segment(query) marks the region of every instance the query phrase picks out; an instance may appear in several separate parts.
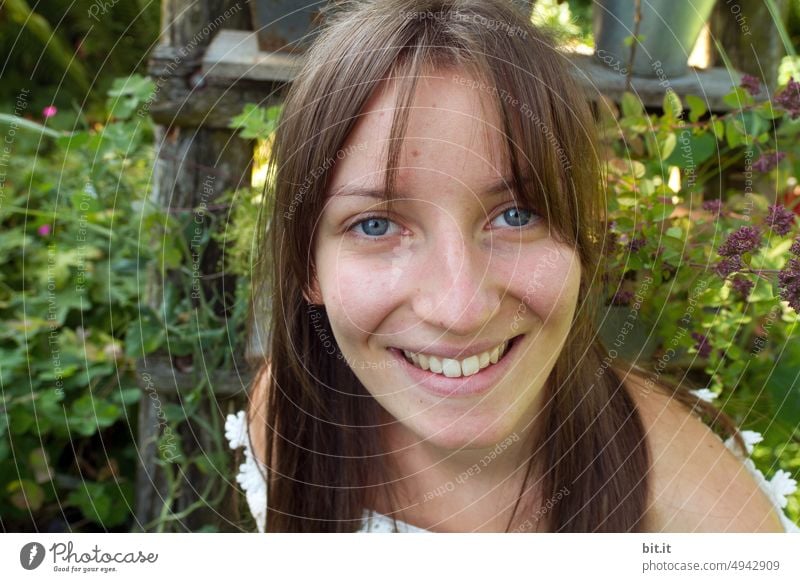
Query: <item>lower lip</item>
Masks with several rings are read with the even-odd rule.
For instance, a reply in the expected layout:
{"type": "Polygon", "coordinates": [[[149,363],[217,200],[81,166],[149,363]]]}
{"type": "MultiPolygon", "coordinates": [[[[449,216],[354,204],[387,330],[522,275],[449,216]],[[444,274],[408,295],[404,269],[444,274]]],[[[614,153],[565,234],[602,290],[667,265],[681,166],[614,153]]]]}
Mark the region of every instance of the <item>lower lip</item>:
{"type": "Polygon", "coordinates": [[[387,349],[400,361],[401,368],[404,369],[415,385],[432,394],[442,397],[463,397],[480,395],[489,391],[504,377],[514,360],[522,342],[523,336],[516,336],[513,340],[511,346],[497,363],[491,364],[472,375],[453,378],[421,369],[407,361],[402,351],[393,347],[387,349]]]}

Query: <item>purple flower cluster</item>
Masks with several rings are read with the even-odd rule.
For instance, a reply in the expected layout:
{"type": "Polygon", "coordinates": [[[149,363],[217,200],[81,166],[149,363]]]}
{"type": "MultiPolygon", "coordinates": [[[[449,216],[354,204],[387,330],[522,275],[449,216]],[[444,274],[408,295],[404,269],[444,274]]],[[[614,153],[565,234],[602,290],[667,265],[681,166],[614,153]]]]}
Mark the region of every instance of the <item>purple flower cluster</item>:
{"type": "Polygon", "coordinates": [[[762,153],[760,157],[753,163],[752,168],[759,172],[768,172],[775,168],[786,156],[786,152],[779,151],[768,153],[762,153]]]}
{"type": "Polygon", "coordinates": [[[722,210],[722,201],[718,199],[714,199],[712,200],[707,200],[703,201],[702,206],[703,209],[713,214],[717,215],[721,214],[722,210]]]}
{"type": "Polygon", "coordinates": [[[616,252],[619,240],[619,235],[615,232],[610,230],[605,234],[607,234],[605,250],[605,254],[611,255],[616,252]]]}
{"type": "Polygon", "coordinates": [[[755,96],[761,92],[760,81],[757,77],[748,74],[744,74],[741,79],[740,86],[747,90],[750,95],[755,96]]]}
{"type": "Polygon", "coordinates": [[[760,247],[762,243],[760,231],[757,228],[749,226],[742,226],[728,236],[724,243],[720,247],[718,251],[719,255],[726,257],[740,256],[745,253],[754,251],[760,247]]]}
{"type": "Polygon", "coordinates": [[[779,291],[781,299],[786,300],[794,310],[800,312],[800,261],[796,258],[792,258],[778,274],[779,286],[779,291]]]}
{"type": "Polygon", "coordinates": [[[711,353],[711,346],[708,342],[707,336],[696,332],[692,332],[691,336],[696,342],[694,347],[698,352],[699,357],[703,358],[707,358],[711,353]]]}
{"type": "Polygon", "coordinates": [[[732,286],[735,292],[736,292],[740,295],[742,299],[746,300],[749,296],[754,286],[754,282],[741,275],[736,277],[732,281],[732,286]]]}
{"type": "MultiPolygon", "coordinates": [[[[786,300],[792,308],[796,311],[800,312],[800,260],[797,258],[791,258],[778,275],[779,287],[779,292],[781,299],[786,300]]],[[[795,255],[800,255],[800,237],[796,237],[789,251],[795,255]]]]}
{"type": "Polygon", "coordinates": [[[646,238],[634,238],[628,242],[628,249],[632,252],[636,252],[643,247],[646,243],[646,238]]]}
{"type": "Polygon", "coordinates": [[[717,265],[715,271],[717,275],[724,279],[728,277],[729,275],[742,269],[743,265],[740,256],[734,254],[734,256],[723,258],[717,265]]]}
{"type": "Polygon", "coordinates": [[[795,217],[794,213],[790,211],[780,204],[769,205],[766,222],[769,228],[778,235],[786,235],[793,227],[795,222],[794,217],[795,217]]]}
{"type": "Polygon", "coordinates": [[[796,82],[793,77],[791,77],[785,89],[778,93],[775,97],[774,101],[788,112],[793,120],[800,117],[800,83],[796,82]]]}
{"type": "Polygon", "coordinates": [[[634,296],[634,292],[627,290],[618,290],[612,298],[612,304],[622,306],[629,305],[634,296]]]}

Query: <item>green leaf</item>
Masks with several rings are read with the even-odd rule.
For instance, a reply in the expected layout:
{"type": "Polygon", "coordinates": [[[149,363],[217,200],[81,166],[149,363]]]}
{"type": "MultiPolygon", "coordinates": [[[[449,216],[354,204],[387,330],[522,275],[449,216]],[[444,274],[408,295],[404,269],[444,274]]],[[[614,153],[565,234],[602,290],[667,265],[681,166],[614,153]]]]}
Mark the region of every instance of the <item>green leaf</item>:
{"type": "Polygon", "coordinates": [[[664,117],[671,120],[676,120],[682,115],[683,107],[680,98],[673,89],[667,89],[667,90],[663,99],[663,103],[664,117]]]}
{"type": "Polygon", "coordinates": [[[660,155],[661,159],[665,159],[669,157],[674,151],[677,143],[677,138],[674,132],[670,132],[663,140],[660,145],[660,155]]]}
{"type": "Polygon", "coordinates": [[[632,207],[636,205],[638,201],[637,197],[630,195],[623,196],[617,196],[615,199],[619,206],[624,207],[632,207]]]}
{"type": "Polygon", "coordinates": [[[633,43],[636,42],[642,43],[648,37],[642,33],[638,35],[630,35],[623,38],[623,42],[626,47],[632,47],[633,43]]]}
{"type": "Polygon", "coordinates": [[[70,421],[78,431],[88,437],[97,431],[112,425],[121,417],[122,413],[120,407],[115,404],[106,401],[99,398],[92,398],[89,394],[85,394],[72,404],[70,421]]]}
{"type": "Polygon", "coordinates": [[[684,236],[684,232],[682,228],[678,227],[671,227],[665,232],[666,236],[667,236],[683,240],[684,236]]]}
{"type": "Polygon", "coordinates": [[[652,220],[656,222],[660,222],[665,220],[670,217],[675,207],[671,204],[658,203],[653,206],[651,213],[652,220]]]}
{"type": "Polygon", "coordinates": [[[6,492],[12,505],[21,510],[28,511],[38,511],[42,506],[44,499],[44,491],[40,486],[32,481],[25,479],[10,482],[6,487],[6,492]]]}
{"type": "Polygon", "coordinates": [[[693,134],[691,130],[687,129],[683,129],[679,134],[677,146],[669,158],[664,161],[665,164],[677,166],[682,169],[698,166],[712,156],[717,150],[717,143],[715,138],[709,133],[704,133],[697,135],[693,134]]]}
{"type": "Polygon", "coordinates": [[[14,115],[0,113],[0,125],[6,125],[27,130],[34,133],[44,135],[49,137],[58,138],[65,135],[63,132],[56,131],[36,122],[14,115]]]}
{"type": "Polygon", "coordinates": [[[771,399],[776,416],[784,421],[789,422],[791,426],[796,426],[797,420],[800,416],[800,383],[799,379],[800,351],[797,346],[798,342],[794,339],[786,342],[786,349],[782,354],[767,382],[766,387],[771,399]]]}
{"type": "Polygon", "coordinates": [[[729,93],[723,97],[724,103],[735,110],[741,109],[754,104],[753,98],[746,89],[740,87],[736,87],[729,93]]]}
{"type": "Polygon", "coordinates": [[[121,389],[113,393],[112,397],[115,402],[127,406],[137,403],[141,397],[141,390],[138,388],[124,388],[126,389],[121,389]]]}
{"type": "Polygon", "coordinates": [[[115,79],[110,90],[107,93],[108,98],[107,105],[111,117],[121,119],[129,119],[140,103],[144,103],[151,99],[155,89],[155,84],[151,79],[136,74],[126,78],[119,78],[115,79]]]}
{"type": "Polygon", "coordinates": [[[631,92],[625,92],[622,97],[621,102],[621,106],[624,117],[637,117],[643,115],[644,109],[641,100],[636,95],[631,92]]]}
{"type": "Polygon", "coordinates": [[[765,101],[754,109],[755,113],[765,120],[773,120],[782,117],[784,112],[782,110],[774,108],[771,101],[765,101]]]}
{"type": "Polygon", "coordinates": [[[689,119],[692,123],[696,123],[708,111],[706,101],[698,96],[692,95],[688,95],[685,97],[689,110],[689,119]]]}
{"type": "Polygon", "coordinates": [[[269,135],[275,131],[280,114],[282,109],[282,105],[273,105],[267,108],[262,107],[252,104],[246,104],[241,114],[233,117],[229,123],[229,127],[233,129],[240,129],[240,137],[247,139],[267,139],[269,135]]]}
{"type": "Polygon", "coordinates": [[[725,131],[724,131],[728,146],[731,148],[735,148],[746,142],[742,137],[742,128],[741,124],[737,124],[736,120],[732,118],[728,118],[725,122],[725,131]]]}
{"type": "Polygon", "coordinates": [[[130,483],[121,483],[118,490],[116,485],[84,481],[83,486],[71,492],[67,497],[67,504],[79,508],[85,517],[105,527],[112,527],[124,522],[127,517],[131,494],[130,483]]]}
{"type": "Polygon", "coordinates": [[[717,118],[716,117],[710,125],[710,129],[711,129],[716,139],[720,141],[724,138],[725,134],[725,125],[723,121],[717,118]]]}
{"type": "Polygon", "coordinates": [[[49,458],[46,450],[40,447],[37,447],[30,452],[28,460],[30,467],[34,474],[35,479],[37,483],[45,483],[52,480],[54,474],[51,466],[50,465],[49,458]]]}

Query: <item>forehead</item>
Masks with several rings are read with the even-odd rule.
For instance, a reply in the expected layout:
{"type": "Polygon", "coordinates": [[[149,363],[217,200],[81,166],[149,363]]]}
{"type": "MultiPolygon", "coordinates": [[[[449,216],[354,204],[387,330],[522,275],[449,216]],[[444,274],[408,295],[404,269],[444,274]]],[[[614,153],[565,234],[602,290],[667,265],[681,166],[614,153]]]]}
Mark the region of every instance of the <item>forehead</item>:
{"type": "MultiPolygon", "coordinates": [[[[442,186],[446,183],[469,186],[507,175],[500,163],[503,158],[499,153],[506,147],[496,101],[487,85],[460,69],[444,69],[419,77],[409,113],[408,123],[401,148],[397,178],[399,187],[413,189],[432,184],[442,186]]],[[[386,157],[398,95],[398,87],[395,83],[383,82],[367,102],[358,120],[342,148],[343,153],[332,167],[328,190],[329,195],[346,186],[380,184],[386,167],[386,157]]]]}

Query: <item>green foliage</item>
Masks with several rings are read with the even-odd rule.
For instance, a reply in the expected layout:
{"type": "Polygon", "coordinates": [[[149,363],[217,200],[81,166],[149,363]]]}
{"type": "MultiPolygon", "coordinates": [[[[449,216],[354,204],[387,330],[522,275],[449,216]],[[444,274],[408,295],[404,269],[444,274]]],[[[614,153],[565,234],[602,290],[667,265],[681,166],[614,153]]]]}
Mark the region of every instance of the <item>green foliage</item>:
{"type": "MultiPolygon", "coordinates": [[[[130,119],[130,111],[115,109],[116,118],[106,125],[56,137],[21,119],[7,119],[0,130],[11,141],[0,185],[0,394],[0,510],[5,529],[37,529],[91,530],[120,527],[130,519],[136,453],[131,440],[140,392],[122,338],[139,316],[143,264],[152,258],[147,245],[140,245],[139,225],[152,166],[152,130],[146,122],[130,119]]],[[[152,91],[152,84],[137,78],[139,98],[152,91]]]]}
{"type": "Polygon", "coordinates": [[[592,46],[593,42],[592,29],[592,0],[569,0],[565,1],[551,0],[538,0],[533,4],[532,22],[536,25],[549,31],[559,44],[578,42],[592,46]]]}
{"type": "Polygon", "coordinates": [[[241,114],[234,117],[228,126],[233,129],[239,129],[239,136],[245,139],[267,139],[274,131],[283,105],[274,105],[267,108],[260,107],[253,104],[246,104],[241,114]]]}
{"type": "MultiPolygon", "coordinates": [[[[647,113],[634,94],[624,94],[619,111],[612,104],[599,125],[607,153],[608,231],[605,241],[608,263],[607,304],[636,316],[638,330],[653,340],[643,353],[641,345],[627,346],[629,355],[651,364],[665,378],[688,381],[717,395],[715,402],[743,428],[763,433],[764,441],[756,446],[753,459],[768,478],[781,468],[798,478],[797,450],[800,439],[800,386],[796,373],[800,366],[798,302],[786,301],[795,295],[780,288],[778,274],[792,271],[789,261],[797,255],[798,221],[788,209],[796,203],[792,177],[800,175],[800,122],[775,102],[758,102],[744,87],[734,88],[724,100],[733,110],[723,115],[710,114],[704,99],[691,95],[682,100],[668,90],[661,114],[647,113]],[[753,238],[744,227],[756,227],[762,238],[759,246],[737,254],[742,262],[729,273],[720,271],[729,237],[753,238]],[[781,222],[774,218],[775,203],[783,214],[781,222]]],[[[788,512],[797,521],[800,517],[800,493],[789,501],[788,512]]],[[[611,326],[603,335],[613,339],[621,331],[611,326]]],[[[626,352],[623,342],[614,346],[621,355],[626,352]]]]}
{"type": "Polygon", "coordinates": [[[146,56],[158,40],[160,3],[149,0],[104,1],[88,0],[51,0],[35,2],[28,0],[6,0],[0,8],[0,54],[4,55],[3,82],[0,86],[0,104],[13,100],[19,88],[28,88],[34,96],[32,110],[38,111],[54,102],[62,112],[68,109],[80,110],[87,116],[101,115],[101,101],[113,79],[145,71],[147,62],[146,56]]]}

